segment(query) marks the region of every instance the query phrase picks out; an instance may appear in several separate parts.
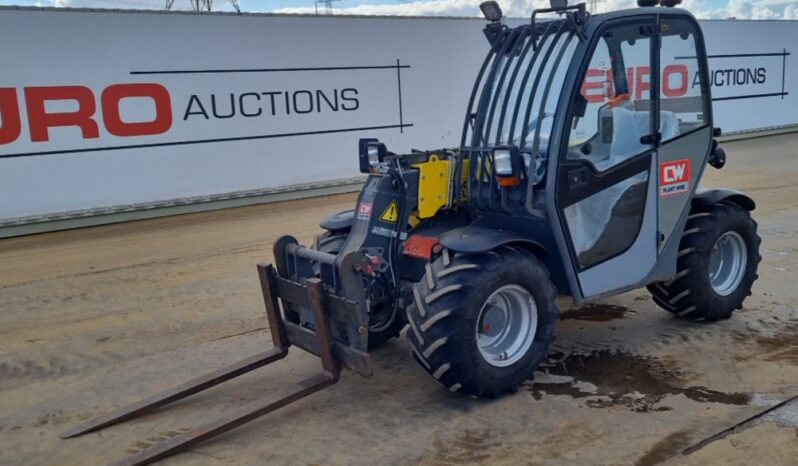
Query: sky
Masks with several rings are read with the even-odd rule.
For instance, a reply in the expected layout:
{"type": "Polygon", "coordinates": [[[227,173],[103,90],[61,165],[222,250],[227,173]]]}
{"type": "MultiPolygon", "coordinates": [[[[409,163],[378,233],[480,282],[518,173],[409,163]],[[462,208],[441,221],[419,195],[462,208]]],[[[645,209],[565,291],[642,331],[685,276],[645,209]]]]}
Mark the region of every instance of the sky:
{"type": "MultiPolygon", "coordinates": [[[[479,16],[478,4],[483,0],[335,0],[333,14],[447,16],[479,16]]],[[[683,0],[682,8],[686,8],[699,18],[708,19],[798,19],[798,0],[683,0]]],[[[0,0],[0,5],[44,6],[129,9],[163,9],[166,0],[0,0]]],[[[314,0],[238,0],[242,11],[281,13],[314,13],[314,0]]],[[[498,0],[507,17],[527,17],[533,9],[548,6],[548,0],[498,0]]],[[[602,12],[634,7],[637,0],[597,0],[597,11],[602,12]]],[[[214,0],[214,11],[234,11],[227,0],[214,0]]],[[[190,9],[190,0],[174,0],[173,9],[190,9]]]]}

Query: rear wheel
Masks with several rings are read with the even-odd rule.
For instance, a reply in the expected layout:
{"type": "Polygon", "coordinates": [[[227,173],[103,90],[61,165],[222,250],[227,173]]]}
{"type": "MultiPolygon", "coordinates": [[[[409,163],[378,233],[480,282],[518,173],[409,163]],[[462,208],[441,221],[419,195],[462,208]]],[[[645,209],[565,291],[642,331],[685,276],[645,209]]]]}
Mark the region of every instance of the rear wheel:
{"type": "Polygon", "coordinates": [[[317,250],[334,254],[338,253],[343,245],[348,235],[348,231],[339,232],[325,231],[325,232],[315,237],[312,248],[317,250]]]}
{"type": "Polygon", "coordinates": [[[759,253],[760,238],[757,234],[757,226],[747,210],[734,203],[722,202],[705,211],[693,213],[688,219],[680,245],[676,276],[668,281],[656,283],[648,286],[655,302],[664,309],[686,319],[714,321],[731,317],[734,310],[741,309],[744,299],[750,295],[754,281],[758,278],[757,267],[761,259],[759,253]]]}
{"type": "Polygon", "coordinates": [[[442,257],[428,265],[424,278],[414,286],[414,302],[407,311],[410,328],[408,334],[416,360],[433,377],[450,390],[482,397],[495,397],[515,390],[524,380],[529,379],[545,356],[552,341],[559,312],[555,303],[556,291],[544,266],[532,255],[506,246],[495,252],[475,255],[452,254],[444,250],[442,257]]]}
{"type": "MultiPolygon", "coordinates": [[[[369,348],[376,348],[393,338],[398,336],[402,328],[406,325],[404,311],[394,306],[393,296],[385,296],[383,287],[371,287],[372,291],[370,298],[372,308],[369,318],[369,335],[368,342],[369,348]]],[[[332,254],[337,254],[341,249],[348,235],[348,231],[337,232],[326,231],[315,238],[312,248],[318,250],[332,254]]],[[[321,273],[317,269],[317,274],[321,273]]]]}

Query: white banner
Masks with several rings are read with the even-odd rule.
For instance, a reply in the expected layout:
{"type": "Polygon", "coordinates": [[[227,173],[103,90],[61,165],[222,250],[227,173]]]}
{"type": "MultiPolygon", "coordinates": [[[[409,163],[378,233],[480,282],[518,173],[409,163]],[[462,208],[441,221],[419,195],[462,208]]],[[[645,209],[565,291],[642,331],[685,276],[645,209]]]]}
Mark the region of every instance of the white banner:
{"type": "MultiPolygon", "coordinates": [[[[470,88],[489,45],[481,33],[484,22],[480,19],[329,17],[250,15],[211,15],[0,9],[0,160],[0,222],[14,218],[286,186],[346,178],[357,175],[357,139],[376,136],[394,151],[458,146],[470,88]]],[[[708,21],[703,24],[710,56],[716,126],[727,132],[798,123],[798,62],[788,39],[798,37],[798,21],[708,21]]],[[[665,77],[675,92],[683,87],[678,65],[665,77]]]]}

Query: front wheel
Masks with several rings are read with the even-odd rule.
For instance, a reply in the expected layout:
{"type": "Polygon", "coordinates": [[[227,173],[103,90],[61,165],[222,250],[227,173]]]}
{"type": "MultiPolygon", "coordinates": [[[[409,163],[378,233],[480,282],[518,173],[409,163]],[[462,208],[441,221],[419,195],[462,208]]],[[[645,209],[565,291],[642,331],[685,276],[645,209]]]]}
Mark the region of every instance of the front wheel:
{"type": "Polygon", "coordinates": [[[672,280],[651,284],[648,288],[657,304],[666,310],[686,319],[714,321],[731,317],[734,310],[742,308],[743,301],[750,295],[754,281],[758,278],[757,268],[760,261],[759,246],[761,241],[757,233],[757,225],[747,210],[734,203],[722,202],[703,212],[694,212],[689,217],[680,244],[676,275],[672,280]]]}
{"type": "Polygon", "coordinates": [[[546,268],[532,255],[513,248],[506,247],[490,253],[474,255],[451,254],[447,251],[435,262],[428,265],[424,278],[414,286],[414,303],[408,307],[407,315],[410,326],[408,334],[416,361],[433,377],[450,390],[481,397],[495,397],[513,391],[525,380],[530,378],[545,356],[553,339],[559,312],[555,304],[556,290],[549,278],[546,268]]]}

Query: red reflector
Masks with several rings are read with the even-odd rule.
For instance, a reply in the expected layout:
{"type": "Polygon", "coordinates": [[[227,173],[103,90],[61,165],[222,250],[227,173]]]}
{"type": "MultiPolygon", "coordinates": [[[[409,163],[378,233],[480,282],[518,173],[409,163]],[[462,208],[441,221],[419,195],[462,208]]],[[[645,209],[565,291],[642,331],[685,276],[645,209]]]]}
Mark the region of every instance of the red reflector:
{"type": "Polygon", "coordinates": [[[403,254],[414,257],[430,260],[432,256],[433,249],[438,243],[438,238],[419,235],[410,236],[406,241],[405,240],[403,254]]]}
{"type": "Polygon", "coordinates": [[[500,186],[504,187],[515,186],[520,184],[520,178],[516,175],[511,176],[497,176],[497,181],[500,186]]]}

